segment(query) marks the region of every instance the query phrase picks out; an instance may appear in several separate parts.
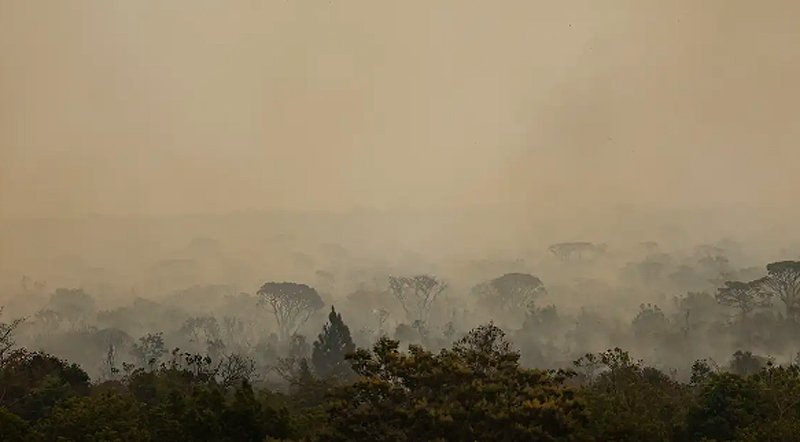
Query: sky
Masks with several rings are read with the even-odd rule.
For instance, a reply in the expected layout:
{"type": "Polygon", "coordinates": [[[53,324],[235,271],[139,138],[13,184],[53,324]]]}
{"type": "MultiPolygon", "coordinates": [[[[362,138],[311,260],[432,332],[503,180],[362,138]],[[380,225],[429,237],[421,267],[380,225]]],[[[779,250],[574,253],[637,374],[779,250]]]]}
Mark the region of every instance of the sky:
{"type": "Polygon", "coordinates": [[[798,185],[800,94],[800,3],[789,1],[502,1],[307,1],[295,0],[53,1],[1,0],[0,5],[0,218],[97,215],[153,215],[261,210],[431,209],[497,204],[532,208],[558,206],[563,210],[614,205],[699,208],[750,205],[792,207],[798,185]]]}

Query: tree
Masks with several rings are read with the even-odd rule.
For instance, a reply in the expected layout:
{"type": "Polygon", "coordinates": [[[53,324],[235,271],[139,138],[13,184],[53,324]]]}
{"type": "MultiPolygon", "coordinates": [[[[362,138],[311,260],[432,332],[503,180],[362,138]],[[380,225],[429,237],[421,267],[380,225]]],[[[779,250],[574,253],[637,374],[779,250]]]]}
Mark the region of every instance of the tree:
{"type": "Polygon", "coordinates": [[[407,353],[399,352],[399,342],[383,338],[376,343],[371,350],[359,349],[350,358],[354,370],[362,378],[353,384],[338,388],[329,411],[330,433],[325,440],[534,440],[538,441],[575,440],[586,418],[581,403],[575,399],[574,391],[565,385],[565,373],[527,369],[519,366],[519,353],[511,349],[501,329],[490,324],[473,330],[451,348],[435,353],[411,345],[407,353]]]}
{"type": "Polygon", "coordinates": [[[475,286],[472,290],[473,294],[478,297],[478,301],[485,307],[506,313],[531,312],[535,307],[534,302],[540,296],[546,294],[546,290],[542,282],[538,277],[524,273],[508,273],[499,277],[475,286]]]}
{"type": "Polygon", "coordinates": [[[734,307],[739,311],[739,315],[742,320],[746,319],[747,315],[756,308],[768,306],[769,302],[768,295],[765,291],[761,289],[761,282],[757,280],[749,282],[730,281],[726,281],[724,287],[718,288],[717,293],[715,297],[718,303],[730,307],[734,307]]]}
{"type": "Polygon", "coordinates": [[[703,441],[721,441],[742,440],[735,438],[740,428],[752,425],[755,421],[764,418],[756,414],[755,406],[758,401],[758,394],[751,381],[731,373],[709,373],[707,378],[698,388],[696,404],[690,408],[687,418],[688,433],[692,436],[690,440],[703,441]]]}
{"type": "Polygon", "coordinates": [[[0,435],[2,435],[2,440],[9,442],[21,442],[31,440],[29,426],[27,422],[18,416],[12,413],[4,407],[0,407],[0,435]]]}
{"type": "Polygon", "coordinates": [[[51,297],[49,304],[51,309],[58,313],[60,317],[68,321],[72,328],[78,328],[87,317],[95,312],[95,299],[90,295],[85,293],[83,289],[75,289],[57,288],[51,297]]]}
{"type": "Polygon", "coordinates": [[[789,320],[796,321],[800,320],[800,261],[782,261],[771,263],[767,265],[767,269],[768,275],[758,281],[761,287],[768,295],[775,296],[784,304],[786,315],[789,320]]]}
{"type": "Polygon", "coordinates": [[[626,351],[616,348],[597,354],[588,354],[574,362],[575,366],[583,371],[585,384],[580,393],[591,413],[589,440],[608,441],[665,441],[686,440],[683,427],[688,402],[690,398],[688,389],[656,369],[642,365],[641,361],[633,359],[626,351]]]}
{"type": "Polygon", "coordinates": [[[355,351],[355,345],[352,340],[348,326],[344,323],[340,314],[336,312],[333,306],[332,306],[328,324],[324,325],[322,333],[318,335],[318,339],[313,344],[313,348],[311,360],[312,364],[317,375],[323,378],[336,377],[346,377],[352,374],[348,363],[345,359],[345,356],[355,351]]]}
{"type": "Polygon", "coordinates": [[[162,334],[163,333],[149,333],[141,337],[138,342],[133,345],[132,352],[137,358],[141,366],[148,366],[152,369],[166,352],[162,334]]]}
{"type": "Polygon", "coordinates": [[[724,280],[725,277],[731,277],[733,270],[727,257],[719,255],[707,256],[698,259],[698,264],[707,271],[705,273],[711,276],[713,281],[717,281],[724,280]]]}
{"type": "Polygon", "coordinates": [[[686,339],[692,334],[710,326],[721,316],[723,309],[718,301],[711,295],[706,292],[694,292],[690,291],[682,296],[676,296],[672,299],[677,310],[674,315],[674,320],[676,324],[680,324],[680,328],[686,339]]]}
{"type": "Polygon", "coordinates": [[[417,275],[409,277],[404,276],[400,277],[389,276],[389,287],[390,291],[400,304],[406,314],[408,322],[421,321],[427,322],[431,308],[437,297],[447,288],[447,284],[430,275],[417,275]]]}
{"type": "MultiPolygon", "coordinates": [[[[24,322],[25,318],[17,318],[8,323],[4,322],[0,322],[0,366],[1,368],[9,352],[13,349],[16,344],[14,337],[14,333],[19,326],[24,322]]],[[[0,307],[0,316],[2,316],[3,311],[3,307],[0,307]]]]}
{"type": "Polygon", "coordinates": [[[692,440],[703,441],[720,441],[725,440],[748,441],[795,441],[800,433],[800,367],[794,364],[782,366],[769,364],[765,359],[745,353],[738,352],[734,356],[734,360],[749,361],[734,372],[717,372],[707,371],[701,384],[697,385],[696,399],[687,420],[689,432],[692,440]]]}
{"type": "Polygon", "coordinates": [[[36,420],[48,416],[55,405],[69,397],[89,394],[89,378],[86,372],[75,364],[71,364],[51,355],[38,352],[29,352],[22,349],[14,351],[10,354],[0,369],[0,407],[6,407],[11,412],[28,421],[36,420]]]}
{"type": "MultiPolygon", "coordinates": [[[[217,382],[213,372],[199,371],[190,366],[196,361],[195,355],[185,355],[188,359],[177,364],[163,365],[155,371],[148,372],[141,370],[135,371],[127,381],[127,391],[136,399],[144,421],[140,427],[149,433],[147,440],[226,441],[265,441],[268,435],[283,440],[292,436],[287,410],[274,408],[257,400],[249,382],[243,379],[231,386],[226,386],[217,382]]],[[[86,426],[92,429],[93,423],[86,426]]],[[[112,438],[99,440],[117,440],[112,438]]]]}
{"type": "Polygon", "coordinates": [[[378,309],[373,309],[372,313],[376,317],[377,321],[376,335],[379,337],[385,336],[386,333],[384,329],[384,325],[389,317],[390,316],[389,312],[383,309],[377,308],[378,309]]]}
{"type": "Polygon", "coordinates": [[[568,242],[566,243],[559,243],[549,246],[549,251],[564,262],[579,261],[596,257],[605,253],[607,248],[606,244],[598,244],[598,245],[588,242],[568,242]]]}
{"type": "Polygon", "coordinates": [[[756,355],[749,351],[744,351],[738,350],[733,355],[728,367],[729,371],[740,376],[747,376],[758,373],[760,371],[764,368],[773,364],[769,358],[756,355]]]}
{"type": "Polygon", "coordinates": [[[315,289],[304,284],[288,282],[267,282],[257,291],[260,305],[268,305],[274,314],[279,330],[281,338],[285,340],[297,333],[298,329],[309,319],[312,314],[323,307],[324,303],[315,289]]]}
{"type": "Polygon", "coordinates": [[[62,321],[61,315],[51,309],[41,309],[33,315],[33,322],[40,331],[45,334],[51,334],[55,332],[60,328],[62,321]]]}
{"type": "Polygon", "coordinates": [[[800,366],[794,364],[783,366],[769,364],[758,372],[750,376],[748,380],[754,384],[756,390],[761,397],[757,403],[760,408],[758,416],[767,416],[767,422],[755,420],[757,428],[741,431],[749,436],[748,440],[754,440],[787,441],[796,440],[800,431],[800,366]],[[764,434],[768,434],[769,438],[763,438],[764,434]]]}
{"type": "Polygon", "coordinates": [[[257,400],[249,382],[243,381],[234,391],[233,398],[229,400],[220,418],[222,430],[222,440],[231,441],[253,441],[276,440],[272,437],[282,440],[292,435],[288,416],[285,410],[278,410],[265,406],[257,400]]]}
{"type": "Polygon", "coordinates": [[[51,416],[38,424],[37,431],[47,440],[98,441],[146,441],[150,440],[139,404],[132,396],[109,391],[96,396],[71,398],[58,405],[51,416]]]}
{"type": "Polygon", "coordinates": [[[187,337],[189,342],[196,351],[206,351],[216,358],[221,352],[225,346],[221,338],[222,335],[219,324],[215,317],[211,316],[200,316],[188,318],[184,323],[178,332],[187,337]]]}
{"type": "Polygon", "coordinates": [[[669,322],[661,309],[657,305],[647,304],[640,304],[640,310],[632,322],[632,327],[635,334],[640,337],[647,337],[652,338],[659,337],[665,333],[669,326],[669,322]]]}

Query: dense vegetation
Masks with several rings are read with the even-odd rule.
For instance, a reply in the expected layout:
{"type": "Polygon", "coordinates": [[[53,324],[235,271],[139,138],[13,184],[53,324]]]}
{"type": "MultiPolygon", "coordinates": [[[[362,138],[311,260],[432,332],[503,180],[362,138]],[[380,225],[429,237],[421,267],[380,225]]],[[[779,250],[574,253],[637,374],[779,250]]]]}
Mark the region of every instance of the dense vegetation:
{"type": "MultiPolygon", "coordinates": [[[[574,363],[575,370],[542,370],[520,367],[519,357],[498,327],[491,324],[474,329],[450,347],[435,353],[414,345],[402,352],[397,341],[383,337],[370,349],[359,349],[347,356],[353,372],[335,371],[333,376],[318,378],[304,362],[292,374],[290,391],[285,394],[253,387],[246,371],[230,373],[201,356],[174,352],[170,360],[156,367],[131,369],[117,380],[91,383],[87,374],[75,365],[46,354],[17,349],[4,359],[0,368],[0,434],[5,441],[50,440],[100,441],[207,440],[359,440],[382,441],[429,440],[721,441],[734,440],[793,441],[800,432],[800,366],[774,366],[746,353],[737,353],[728,371],[715,370],[703,360],[694,364],[690,383],[681,383],[658,370],[642,364],[620,349],[586,355],[574,363]]],[[[347,333],[342,321],[326,327],[315,349],[325,348],[328,355],[340,354],[324,343],[347,333]]],[[[320,365],[330,367],[330,360],[320,365]]]]}
{"type": "Polygon", "coordinates": [[[544,370],[524,368],[501,329],[492,324],[476,327],[448,348],[434,353],[414,344],[402,352],[396,339],[380,338],[371,349],[353,349],[348,328],[334,310],[314,346],[311,367],[304,358],[285,372],[291,388],[285,394],[252,386],[252,368],[246,364],[214,363],[209,356],[173,351],[167,361],[138,368],[127,366],[118,379],[92,383],[81,367],[44,353],[15,349],[5,355],[0,366],[0,434],[5,441],[52,440],[98,441],[207,440],[356,440],[383,441],[436,440],[715,441],[742,440],[793,441],[800,431],[800,365],[777,366],[750,353],[737,352],[727,370],[718,370],[702,360],[692,366],[690,382],[682,383],[617,348],[597,354],[588,354],[575,361],[571,370],[544,370]]]}
{"type": "MultiPolygon", "coordinates": [[[[685,291],[663,307],[654,302],[642,303],[628,322],[585,308],[570,311],[541,301],[570,291],[525,272],[505,272],[472,285],[465,297],[448,297],[451,282],[430,274],[387,275],[380,289],[364,284],[344,298],[331,295],[336,275],[319,270],[315,284],[267,281],[253,294],[232,291],[228,286],[193,286],[158,300],[138,298],[111,308],[83,289],[46,289],[44,284],[22,279],[26,297],[40,303],[33,313],[17,319],[6,311],[0,319],[0,439],[9,441],[38,440],[134,441],[143,440],[354,440],[377,441],[433,440],[638,441],[795,441],[800,433],[800,369],[796,336],[800,333],[800,261],[775,261],[760,269],[733,267],[724,256],[703,254],[693,267],[653,254],[622,268],[620,280],[685,291]],[[312,329],[317,336],[311,343],[306,337],[312,329]]],[[[589,266],[580,253],[602,256],[606,248],[580,242],[555,245],[550,251],[578,274],[589,266]]],[[[590,292],[616,300],[596,280],[590,292]]]]}

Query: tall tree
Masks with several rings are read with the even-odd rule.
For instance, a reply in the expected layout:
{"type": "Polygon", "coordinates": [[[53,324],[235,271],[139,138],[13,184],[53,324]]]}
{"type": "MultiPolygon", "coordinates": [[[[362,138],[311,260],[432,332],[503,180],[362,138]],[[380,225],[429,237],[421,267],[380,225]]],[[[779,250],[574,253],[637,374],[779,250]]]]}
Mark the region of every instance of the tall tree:
{"type": "Polygon", "coordinates": [[[269,306],[275,317],[281,337],[284,341],[296,333],[301,326],[309,319],[312,314],[324,306],[324,303],[316,290],[308,285],[290,282],[267,282],[258,290],[259,304],[269,306]]]}
{"type": "Polygon", "coordinates": [[[669,322],[662,310],[657,305],[649,304],[640,304],[640,310],[634,318],[631,324],[633,330],[636,335],[641,338],[647,337],[652,338],[660,336],[668,330],[669,322]]]}
{"type": "Polygon", "coordinates": [[[718,288],[717,293],[715,297],[718,302],[723,305],[736,308],[739,312],[740,319],[745,319],[750,312],[759,307],[763,307],[769,305],[768,293],[761,289],[761,282],[757,280],[752,282],[726,281],[724,287],[718,288]]]}
{"type": "Polygon", "coordinates": [[[409,277],[405,276],[397,277],[389,276],[389,287],[390,291],[400,304],[406,314],[407,318],[409,322],[420,321],[427,322],[431,308],[435,300],[446,288],[447,284],[430,275],[418,275],[409,277]]]}
{"type": "Polygon", "coordinates": [[[533,310],[535,299],[547,293],[543,283],[538,277],[525,273],[508,273],[499,277],[475,286],[472,291],[482,305],[496,311],[501,311],[505,313],[525,312],[533,310]]]}
{"type": "Polygon", "coordinates": [[[353,353],[356,348],[351,336],[349,328],[342,319],[341,314],[336,312],[333,306],[329,315],[329,322],[323,326],[323,330],[314,343],[311,360],[315,371],[318,376],[323,378],[338,377],[346,377],[352,374],[349,364],[345,359],[347,355],[353,353]]]}
{"type": "Polygon", "coordinates": [[[132,352],[141,366],[142,367],[148,366],[151,370],[156,367],[158,362],[166,352],[165,346],[163,338],[163,333],[160,332],[156,333],[149,333],[139,338],[138,342],[133,345],[132,352]]]}
{"type": "Polygon", "coordinates": [[[85,326],[85,320],[95,312],[95,299],[82,289],[74,289],[58,288],[51,296],[49,303],[50,308],[58,313],[62,318],[66,320],[73,329],[85,326]]]}
{"type": "Polygon", "coordinates": [[[780,261],[768,264],[767,269],[768,275],[762,279],[758,280],[762,289],[769,295],[777,297],[784,305],[787,318],[793,321],[800,321],[800,261],[780,261]]]}

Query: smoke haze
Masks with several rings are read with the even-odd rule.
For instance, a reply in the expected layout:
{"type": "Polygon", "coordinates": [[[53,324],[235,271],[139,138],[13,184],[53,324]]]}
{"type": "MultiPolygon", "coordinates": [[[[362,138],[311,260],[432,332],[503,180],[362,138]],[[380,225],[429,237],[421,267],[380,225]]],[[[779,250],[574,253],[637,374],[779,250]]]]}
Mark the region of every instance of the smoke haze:
{"type": "Polygon", "coordinates": [[[799,154],[796,150],[800,63],[799,6],[792,2],[707,1],[505,2],[499,5],[476,1],[438,2],[307,1],[41,2],[11,0],[0,3],[0,277],[12,282],[31,272],[54,283],[81,285],[91,269],[123,271],[102,277],[121,286],[132,285],[156,260],[183,255],[177,251],[199,237],[220,240],[239,261],[215,264],[220,280],[238,280],[249,290],[269,273],[299,277],[310,274],[280,256],[328,242],[359,250],[359,262],[425,265],[470,257],[529,260],[557,241],[606,241],[618,248],[648,240],[668,241],[675,248],[732,237],[747,243],[752,262],[778,256],[797,242],[792,226],[799,154]],[[281,234],[303,239],[284,249],[264,246],[281,234]],[[247,255],[263,247],[271,257],[247,255]]]}
{"type": "Polygon", "coordinates": [[[596,2],[408,2],[330,1],[33,2],[9,0],[0,5],[0,214],[4,217],[110,215],[156,215],[260,209],[347,210],[356,207],[387,209],[430,209],[495,204],[565,210],[621,204],[662,208],[702,208],[737,205],[783,206],[798,183],[796,150],[800,55],[795,2],[596,2]]]}
{"type": "Polygon", "coordinates": [[[18,344],[75,360],[97,375],[113,335],[124,335],[129,361],[145,361],[129,351],[153,333],[163,334],[165,346],[209,353],[210,347],[191,332],[201,323],[213,330],[240,321],[223,345],[256,361],[264,374],[289,353],[290,331],[314,339],[334,304],[362,347],[383,335],[440,349],[476,325],[492,321],[509,332],[530,367],[562,367],[586,353],[622,346],[662,368],[687,367],[701,356],[723,361],[740,348],[787,361],[800,350],[795,344],[800,322],[800,301],[775,295],[772,304],[737,306],[718,292],[730,281],[761,291],[771,262],[800,259],[800,237],[796,229],[800,123],[800,3],[787,1],[450,1],[285,0],[61,1],[0,0],[0,305],[4,318],[25,318],[18,344]],[[299,283],[315,296],[303,321],[289,330],[264,305],[260,286],[283,281],[299,283]],[[404,302],[411,280],[438,289],[414,317],[404,302]],[[531,298],[520,304],[495,301],[502,291],[531,298]]]}

